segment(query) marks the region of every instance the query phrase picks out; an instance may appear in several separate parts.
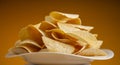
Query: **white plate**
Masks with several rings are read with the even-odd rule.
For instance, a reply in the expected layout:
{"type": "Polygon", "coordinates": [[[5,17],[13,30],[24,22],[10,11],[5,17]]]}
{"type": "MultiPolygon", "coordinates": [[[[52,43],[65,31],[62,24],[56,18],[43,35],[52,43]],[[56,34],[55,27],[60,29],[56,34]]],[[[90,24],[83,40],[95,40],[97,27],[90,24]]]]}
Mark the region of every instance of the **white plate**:
{"type": "Polygon", "coordinates": [[[71,54],[60,53],[56,52],[39,52],[29,53],[18,55],[10,56],[10,54],[7,55],[7,57],[21,56],[22,57],[27,61],[34,64],[84,64],[89,63],[94,60],[106,60],[111,58],[115,55],[114,54],[111,50],[105,49],[102,50],[105,51],[107,54],[107,56],[88,56],[90,57],[86,56],[83,56],[71,54]]]}

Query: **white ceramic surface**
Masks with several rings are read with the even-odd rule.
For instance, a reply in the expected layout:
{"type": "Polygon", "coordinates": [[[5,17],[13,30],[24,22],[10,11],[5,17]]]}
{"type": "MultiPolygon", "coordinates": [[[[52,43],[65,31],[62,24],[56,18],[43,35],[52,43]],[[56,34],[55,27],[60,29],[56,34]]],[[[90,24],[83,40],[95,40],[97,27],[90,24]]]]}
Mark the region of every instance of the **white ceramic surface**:
{"type": "Polygon", "coordinates": [[[111,58],[115,55],[114,54],[111,50],[105,49],[102,50],[105,51],[107,54],[107,56],[88,56],[90,57],[86,56],[83,56],[71,54],[60,53],[56,52],[39,52],[29,53],[18,55],[10,56],[10,54],[7,55],[7,57],[21,56],[22,57],[27,61],[34,64],[84,64],[92,62],[94,60],[106,60],[111,58]]]}

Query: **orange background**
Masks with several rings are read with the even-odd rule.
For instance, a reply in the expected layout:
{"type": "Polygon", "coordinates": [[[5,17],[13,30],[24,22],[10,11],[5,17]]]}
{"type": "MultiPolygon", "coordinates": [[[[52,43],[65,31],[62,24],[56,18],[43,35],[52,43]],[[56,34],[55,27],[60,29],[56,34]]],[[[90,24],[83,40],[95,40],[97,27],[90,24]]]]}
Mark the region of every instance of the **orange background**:
{"type": "Polygon", "coordinates": [[[96,61],[92,62],[92,65],[119,65],[120,63],[120,53],[119,48],[120,42],[120,8],[120,4],[119,0],[15,0],[17,1],[9,0],[0,0],[0,65],[23,65],[26,63],[23,59],[19,57],[13,58],[5,58],[5,54],[6,54],[8,49],[13,46],[15,41],[19,39],[18,37],[18,33],[21,28],[29,24],[34,24],[38,23],[43,20],[44,20],[45,15],[47,15],[52,11],[59,11],[63,12],[80,14],[80,17],[84,25],[94,26],[96,28],[91,32],[95,33],[99,33],[99,37],[97,38],[104,40],[104,45],[103,43],[102,48],[105,48],[113,50],[115,54],[115,57],[109,60],[101,61],[96,61]]]}

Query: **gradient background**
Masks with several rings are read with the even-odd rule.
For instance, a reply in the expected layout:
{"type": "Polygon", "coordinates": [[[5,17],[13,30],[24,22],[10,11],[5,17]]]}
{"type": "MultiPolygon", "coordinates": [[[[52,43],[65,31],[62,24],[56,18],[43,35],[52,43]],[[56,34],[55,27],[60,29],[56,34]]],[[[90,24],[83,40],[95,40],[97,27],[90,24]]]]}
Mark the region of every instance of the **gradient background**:
{"type": "Polygon", "coordinates": [[[120,63],[120,51],[119,47],[120,43],[120,1],[118,0],[15,0],[17,1],[9,0],[0,0],[0,65],[23,65],[26,63],[23,59],[19,57],[13,58],[5,58],[5,54],[6,54],[8,49],[13,46],[15,41],[19,39],[18,37],[18,33],[21,28],[29,24],[34,24],[38,23],[43,20],[44,20],[44,16],[48,15],[50,11],[59,11],[63,12],[80,14],[80,17],[84,25],[94,26],[95,28],[96,29],[92,30],[93,33],[97,33],[99,34],[98,38],[104,40],[104,45],[103,43],[102,48],[105,48],[113,50],[115,54],[115,57],[109,60],[101,61],[96,61],[92,62],[92,65],[119,65],[120,63]]]}

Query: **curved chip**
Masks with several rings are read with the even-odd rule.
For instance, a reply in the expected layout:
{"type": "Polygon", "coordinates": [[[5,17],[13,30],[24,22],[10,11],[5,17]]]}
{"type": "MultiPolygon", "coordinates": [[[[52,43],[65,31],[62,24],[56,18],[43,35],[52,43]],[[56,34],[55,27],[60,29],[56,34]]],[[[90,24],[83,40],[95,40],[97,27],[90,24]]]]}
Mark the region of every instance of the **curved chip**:
{"type": "Polygon", "coordinates": [[[45,43],[45,45],[50,52],[54,52],[67,53],[72,53],[76,50],[75,49],[73,46],[60,42],[47,37],[43,36],[42,38],[44,43],[45,43]]]}
{"type": "Polygon", "coordinates": [[[103,56],[107,55],[103,50],[91,48],[87,48],[89,49],[85,49],[79,53],[78,54],[78,55],[89,56],[103,56]]]}
{"type": "Polygon", "coordinates": [[[11,54],[13,55],[26,53],[29,53],[28,50],[27,50],[23,47],[16,47],[12,48],[8,51],[13,53],[11,54]]]}
{"type": "Polygon", "coordinates": [[[20,30],[19,35],[19,36],[22,41],[28,39],[35,41],[37,43],[42,47],[44,44],[43,44],[41,36],[44,35],[33,25],[29,25],[24,28],[20,30]]]}
{"type": "Polygon", "coordinates": [[[70,19],[66,21],[66,23],[73,24],[78,24],[76,25],[81,24],[81,19],[80,18],[76,18],[74,19],[70,19]]]}
{"type": "Polygon", "coordinates": [[[67,25],[64,23],[62,23],[58,22],[57,24],[59,28],[60,29],[66,33],[70,33],[74,31],[79,31],[79,29],[71,26],[72,25],[67,25]]]}
{"type": "Polygon", "coordinates": [[[71,24],[67,24],[72,26],[78,28],[81,30],[90,31],[95,27],[89,26],[77,25],[71,24]]]}
{"type": "Polygon", "coordinates": [[[39,45],[39,44],[32,40],[28,39],[25,40],[21,41],[22,40],[18,40],[15,45],[15,47],[28,43],[36,46],[40,48],[44,48],[39,45]]]}
{"type": "Polygon", "coordinates": [[[86,31],[84,31],[78,30],[80,31],[75,31],[71,33],[75,35],[78,37],[80,38],[78,39],[84,39],[82,40],[86,41],[90,48],[95,48],[96,46],[97,40],[95,36],[90,33],[86,31]]]}
{"type": "Polygon", "coordinates": [[[70,34],[76,38],[76,40],[77,38],[79,42],[84,42],[88,44],[90,48],[97,48],[97,45],[96,47],[97,40],[95,36],[91,33],[87,31],[81,30],[71,26],[72,25],[68,25],[63,23],[58,23],[58,27],[67,34],[69,33],[70,34]]]}
{"type": "Polygon", "coordinates": [[[41,48],[32,44],[28,43],[24,43],[26,44],[21,44],[16,46],[16,47],[10,49],[10,51],[14,53],[15,54],[20,54],[27,53],[36,52],[41,50],[41,48]]]}
{"type": "Polygon", "coordinates": [[[98,40],[96,44],[93,46],[96,46],[92,48],[98,48],[98,50],[101,46],[103,42],[104,41],[98,40]]]}
{"type": "Polygon", "coordinates": [[[52,29],[56,28],[56,25],[50,22],[42,21],[40,26],[39,29],[43,31],[52,29]]]}
{"type": "Polygon", "coordinates": [[[15,47],[22,47],[26,49],[29,53],[34,52],[40,51],[42,49],[39,47],[29,43],[24,43],[26,44],[22,44],[18,46],[15,47]]]}
{"type": "Polygon", "coordinates": [[[51,12],[49,17],[46,17],[46,20],[53,21],[54,19],[54,22],[59,22],[66,23],[77,24],[81,24],[81,21],[79,17],[78,19],[79,15],[77,14],[71,14],[63,13],[55,11],[51,12]]]}
{"type": "Polygon", "coordinates": [[[65,20],[67,18],[78,18],[80,16],[77,14],[71,14],[63,13],[55,11],[54,11],[50,13],[50,16],[58,20],[65,20]]]}
{"type": "Polygon", "coordinates": [[[50,22],[56,25],[58,21],[59,20],[57,20],[50,16],[45,16],[45,20],[46,22],[50,22]]]}
{"type": "Polygon", "coordinates": [[[14,48],[11,48],[10,51],[16,54],[20,54],[27,53],[36,52],[42,49],[44,47],[42,47],[34,41],[29,39],[23,41],[19,40],[17,41],[14,48]]]}
{"type": "Polygon", "coordinates": [[[69,27],[67,26],[72,27],[70,29],[72,28],[76,28],[81,30],[90,31],[95,27],[90,26],[86,26],[73,24],[63,23],[58,23],[59,28],[60,26],[69,27]]]}
{"type": "Polygon", "coordinates": [[[80,45],[82,44],[75,41],[77,40],[75,40],[70,36],[66,34],[62,31],[59,29],[53,29],[52,31],[51,29],[51,34],[54,39],[58,41],[63,42],[63,43],[71,45],[75,47],[75,51],[73,52],[77,52],[81,50],[82,50],[83,46],[80,45]]]}

